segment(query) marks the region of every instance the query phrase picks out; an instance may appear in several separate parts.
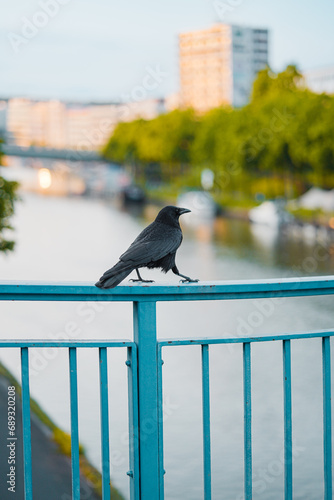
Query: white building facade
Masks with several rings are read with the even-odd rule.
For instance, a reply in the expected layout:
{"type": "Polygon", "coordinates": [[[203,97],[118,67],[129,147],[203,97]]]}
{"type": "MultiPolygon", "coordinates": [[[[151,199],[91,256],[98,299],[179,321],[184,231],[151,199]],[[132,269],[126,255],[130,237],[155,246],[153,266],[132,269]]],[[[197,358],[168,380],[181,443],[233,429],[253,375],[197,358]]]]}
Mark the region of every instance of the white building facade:
{"type": "Polygon", "coordinates": [[[306,71],[303,74],[305,81],[305,85],[311,90],[316,93],[321,93],[334,94],[334,66],[322,68],[306,71]]]}
{"type": "MultiPolygon", "coordinates": [[[[7,132],[15,144],[25,147],[32,145],[64,149],[87,150],[99,150],[105,145],[118,123],[130,121],[140,118],[149,120],[154,118],[165,111],[163,99],[150,99],[125,103],[112,103],[100,104],[96,103],[84,104],[70,104],[57,101],[35,101],[25,98],[14,98],[9,100],[5,118],[7,132]]],[[[0,120],[1,118],[1,105],[0,107],[0,120]]]]}

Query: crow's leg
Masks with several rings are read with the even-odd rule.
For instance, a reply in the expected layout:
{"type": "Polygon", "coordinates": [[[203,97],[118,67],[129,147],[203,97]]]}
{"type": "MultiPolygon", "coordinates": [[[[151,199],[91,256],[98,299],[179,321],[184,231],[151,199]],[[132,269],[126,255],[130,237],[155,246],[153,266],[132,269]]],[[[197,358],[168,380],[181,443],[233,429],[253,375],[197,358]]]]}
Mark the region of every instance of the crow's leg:
{"type": "Polygon", "coordinates": [[[144,280],[141,276],[139,272],[139,270],[140,269],[136,268],[137,276],[138,276],[138,280],[134,280],[136,281],[140,281],[143,282],[152,283],[155,281],[153,280],[144,280]]]}
{"type": "Polygon", "coordinates": [[[151,280],[146,280],[142,279],[142,278],[139,272],[138,268],[136,268],[136,272],[138,277],[138,279],[132,279],[129,281],[136,282],[152,283],[155,281],[151,280]]]}
{"type": "Polygon", "coordinates": [[[200,280],[196,279],[191,279],[191,278],[184,275],[179,272],[177,266],[174,266],[172,269],[173,273],[185,279],[179,281],[185,283],[190,282],[188,283],[197,282],[200,280]]]}

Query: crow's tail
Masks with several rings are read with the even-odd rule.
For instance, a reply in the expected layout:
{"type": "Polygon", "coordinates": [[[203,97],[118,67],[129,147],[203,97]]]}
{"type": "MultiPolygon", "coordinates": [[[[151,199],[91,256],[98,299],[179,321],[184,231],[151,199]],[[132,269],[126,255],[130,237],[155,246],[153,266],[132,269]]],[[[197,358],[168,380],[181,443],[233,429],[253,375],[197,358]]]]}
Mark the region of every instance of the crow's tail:
{"type": "Polygon", "coordinates": [[[107,270],[95,285],[97,287],[106,289],[115,287],[124,279],[131,273],[134,267],[124,263],[121,261],[111,268],[112,269],[107,270]]]}

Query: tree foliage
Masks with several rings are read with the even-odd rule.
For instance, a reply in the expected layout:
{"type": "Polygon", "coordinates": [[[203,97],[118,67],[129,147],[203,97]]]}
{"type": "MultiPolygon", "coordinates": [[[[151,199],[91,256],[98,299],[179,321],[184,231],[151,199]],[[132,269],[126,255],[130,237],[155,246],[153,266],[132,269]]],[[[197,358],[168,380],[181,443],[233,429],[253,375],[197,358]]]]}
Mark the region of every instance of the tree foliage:
{"type": "MultiPolygon", "coordinates": [[[[0,251],[8,251],[13,250],[14,246],[14,241],[6,239],[6,235],[7,231],[13,229],[10,223],[10,219],[14,212],[14,203],[17,198],[16,192],[18,185],[15,181],[9,181],[0,176],[0,251]]],[[[1,164],[1,151],[0,149],[0,166],[1,164]]],[[[0,147],[2,141],[0,139],[0,147]]]]}
{"type": "Polygon", "coordinates": [[[207,166],[214,170],[218,187],[226,190],[247,189],[251,181],[261,178],[271,178],[290,179],[303,190],[309,183],[329,188],[334,188],[334,97],[323,94],[315,94],[305,88],[302,76],[295,66],[289,66],[282,72],[276,74],[268,68],[260,72],[254,83],[250,102],[247,106],[237,109],[222,107],[212,110],[206,114],[198,116],[191,110],[173,111],[149,121],[139,120],[118,125],[104,150],[105,155],[109,160],[146,165],[152,163],[168,165],[176,175],[179,171],[176,167],[181,164],[185,164],[195,171],[207,166]]]}
{"type": "Polygon", "coordinates": [[[166,163],[170,164],[189,163],[190,159],[189,151],[194,139],[197,122],[192,110],[181,111],[177,110],[148,121],[141,119],[128,123],[119,123],[104,150],[104,155],[109,159],[120,162],[137,161],[144,163],[166,163]]]}

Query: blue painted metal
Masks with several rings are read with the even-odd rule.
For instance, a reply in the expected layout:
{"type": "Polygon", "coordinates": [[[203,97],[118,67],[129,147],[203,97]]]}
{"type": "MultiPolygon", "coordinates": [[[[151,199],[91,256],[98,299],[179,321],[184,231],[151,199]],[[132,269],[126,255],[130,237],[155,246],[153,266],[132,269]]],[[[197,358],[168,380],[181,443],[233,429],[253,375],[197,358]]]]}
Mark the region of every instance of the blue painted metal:
{"type": "Polygon", "coordinates": [[[330,345],[330,337],[323,337],[322,342],[323,375],[323,411],[324,455],[324,476],[325,494],[324,496],[325,500],[332,500],[332,429],[331,406],[331,368],[330,345]]]}
{"type": "Polygon", "coordinates": [[[72,474],[72,500],[80,500],[80,479],[79,456],[79,440],[78,417],[78,398],[77,375],[77,357],[76,348],[70,346],[69,351],[69,359],[70,381],[70,398],[71,420],[71,452],[72,474]]]}
{"type": "Polygon", "coordinates": [[[49,348],[51,347],[62,348],[66,347],[81,348],[118,347],[131,347],[134,345],[132,341],[109,341],[83,340],[79,340],[71,341],[65,340],[61,341],[45,340],[36,340],[14,339],[8,340],[0,340],[0,347],[29,347],[27,348],[36,347],[44,347],[49,348]]]}
{"type": "Polygon", "coordinates": [[[31,447],[31,433],[30,410],[30,401],[29,378],[29,357],[28,348],[22,346],[21,351],[21,375],[22,397],[22,414],[23,436],[23,445],[24,467],[24,496],[25,500],[32,500],[32,470],[31,447]]]}
{"type": "Polygon", "coordinates": [[[293,486],[292,481],[292,416],[291,393],[291,340],[283,340],[283,380],[284,402],[284,496],[285,500],[292,500],[292,490],[293,486]]]}
{"type": "Polygon", "coordinates": [[[164,499],[164,466],[163,435],[163,380],[162,369],[163,365],[162,354],[162,348],[159,343],[157,347],[158,357],[158,413],[159,435],[159,474],[160,500],[164,499]]]}
{"type": "Polygon", "coordinates": [[[107,347],[99,347],[100,381],[100,406],[101,428],[101,447],[102,469],[102,500],[110,500],[110,464],[109,441],[109,420],[108,397],[108,377],[107,354],[107,347]]]}
{"type": "Polygon", "coordinates": [[[210,344],[208,345],[229,344],[236,344],[264,342],[288,340],[308,339],[319,338],[328,336],[330,337],[334,336],[334,330],[318,330],[320,331],[307,333],[287,334],[270,335],[254,337],[240,337],[218,338],[208,338],[210,337],[202,338],[176,339],[163,339],[159,341],[159,345],[164,346],[174,346],[197,345],[210,344]]]}
{"type": "Polygon", "coordinates": [[[108,290],[99,289],[91,283],[39,283],[0,281],[0,300],[77,301],[149,301],[212,300],[223,300],[253,298],[306,296],[317,295],[329,295],[334,293],[334,276],[325,276],[323,277],[301,278],[290,278],[282,279],[212,282],[202,282],[186,284],[175,284],[161,285],[157,283],[149,284],[127,283],[108,290]]]}
{"type": "Polygon", "coordinates": [[[160,488],[159,439],[158,406],[157,402],[158,394],[158,362],[156,328],[156,306],[155,302],[134,302],[134,340],[137,345],[138,353],[138,360],[139,434],[140,486],[140,497],[142,500],[151,499],[159,500],[160,488]]]}
{"type": "MultiPolygon", "coordinates": [[[[334,337],[334,330],[320,330],[315,332],[291,334],[283,334],[252,337],[209,338],[211,337],[200,338],[178,339],[163,339],[158,341],[159,346],[201,345],[204,344],[212,345],[217,344],[232,344],[248,342],[264,342],[288,340],[308,339],[330,337],[334,337]]],[[[66,340],[62,341],[46,340],[5,339],[0,340],[0,348],[23,347],[41,347],[62,347],[90,348],[109,347],[133,347],[133,342],[129,340],[110,341],[100,340],[76,340],[70,341],[66,340]]]]}
{"type": "Polygon", "coordinates": [[[211,443],[210,420],[210,389],[209,366],[209,346],[206,344],[201,345],[202,373],[202,404],[203,426],[203,457],[204,479],[204,500],[211,500],[211,443]]]}
{"type": "Polygon", "coordinates": [[[126,363],[128,367],[128,382],[129,424],[129,463],[130,469],[128,474],[130,478],[130,500],[135,500],[140,498],[139,464],[139,438],[138,393],[138,380],[137,375],[138,371],[137,364],[137,347],[135,343],[132,346],[127,348],[127,359],[126,363]]]}
{"type": "Polygon", "coordinates": [[[243,345],[243,357],[244,401],[244,490],[245,500],[252,500],[252,445],[251,412],[251,347],[249,342],[245,342],[243,345]]]}
{"type": "MultiPolygon", "coordinates": [[[[244,437],[245,499],[250,500],[252,496],[252,477],[251,342],[283,341],[284,433],[285,467],[285,500],[292,498],[292,437],[291,414],[291,340],[322,338],[323,366],[324,463],[325,500],[332,499],[331,363],[330,358],[330,337],[334,336],[334,330],[329,330],[240,338],[163,339],[157,342],[156,329],[156,301],[253,299],[267,297],[277,298],[298,296],[329,295],[334,293],[334,276],[296,279],[198,283],[178,285],[164,285],[128,284],[119,286],[112,290],[100,290],[88,283],[24,283],[0,282],[0,300],[75,301],[130,301],[134,303],[134,342],[128,340],[100,341],[90,340],[86,341],[10,340],[0,340],[0,347],[20,347],[22,354],[22,385],[24,437],[25,481],[26,500],[32,499],[31,482],[31,453],[29,395],[28,349],[32,347],[68,347],[70,366],[71,420],[73,500],[80,499],[78,411],[76,348],[99,348],[100,356],[102,460],[106,464],[109,459],[108,431],[107,347],[127,347],[130,454],[130,490],[131,500],[144,500],[151,498],[162,500],[164,496],[163,435],[163,383],[161,359],[162,348],[168,346],[201,345],[202,356],[203,432],[204,493],[206,500],[211,498],[210,470],[210,420],[209,345],[243,343],[244,393],[244,437]]],[[[104,472],[104,498],[108,497],[108,472],[104,472]]]]}

